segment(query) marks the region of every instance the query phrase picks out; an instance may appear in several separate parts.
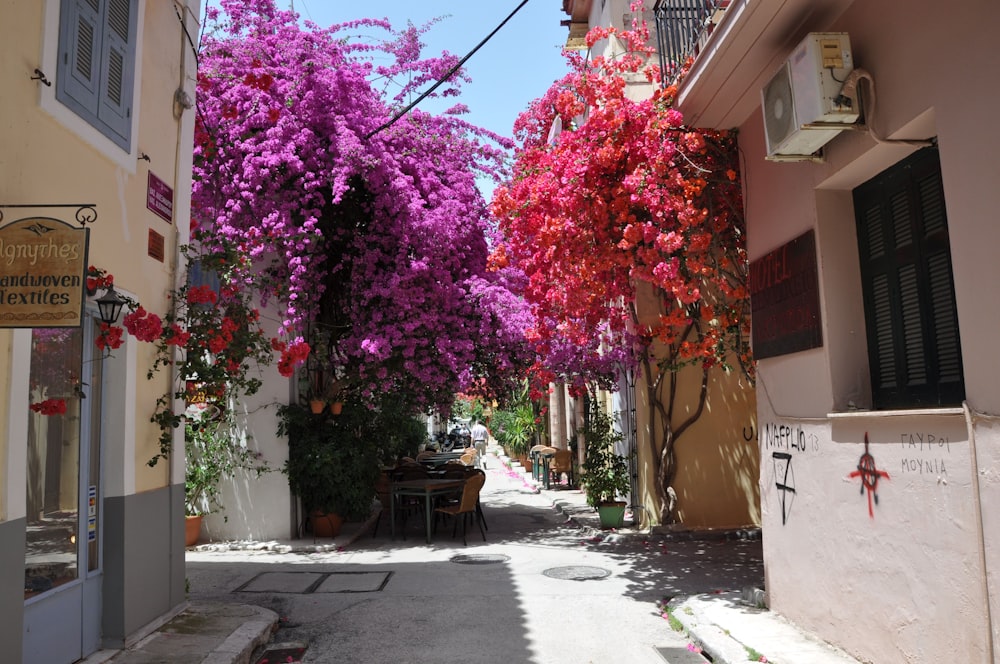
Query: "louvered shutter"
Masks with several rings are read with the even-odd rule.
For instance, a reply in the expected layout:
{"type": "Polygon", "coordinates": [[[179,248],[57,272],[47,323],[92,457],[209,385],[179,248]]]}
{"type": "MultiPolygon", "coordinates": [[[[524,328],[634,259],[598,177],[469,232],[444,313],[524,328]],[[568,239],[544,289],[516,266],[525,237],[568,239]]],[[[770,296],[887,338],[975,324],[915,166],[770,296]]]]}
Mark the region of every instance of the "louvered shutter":
{"type": "Polygon", "coordinates": [[[964,385],[948,236],[938,154],[937,149],[925,149],[857,188],[854,192],[866,317],[872,387],[876,409],[958,404],[964,397],[964,385]]]}
{"type": "Polygon", "coordinates": [[[97,114],[101,60],[101,46],[102,30],[99,19],[100,9],[100,0],[72,0],[63,3],[60,36],[60,51],[57,75],[57,91],[62,93],[61,99],[79,113],[97,114]]]}
{"type": "Polygon", "coordinates": [[[136,54],[135,49],[138,0],[65,0],[61,3],[59,57],[56,91],[57,98],[126,151],[130,149],[132,98],[133,98],[136,54]]]}
{"type": "Polygon", "coordinates": [[[123,146],[127,148],[131,129],[131,110],[134,74],[135,11],[134,0],[107,0],[107,10],[105,15],[102,66],[103,67],[100,92],[100,104],[98,110],[98,117],[119,139],[119,143],[125,142],[123,146]]]}

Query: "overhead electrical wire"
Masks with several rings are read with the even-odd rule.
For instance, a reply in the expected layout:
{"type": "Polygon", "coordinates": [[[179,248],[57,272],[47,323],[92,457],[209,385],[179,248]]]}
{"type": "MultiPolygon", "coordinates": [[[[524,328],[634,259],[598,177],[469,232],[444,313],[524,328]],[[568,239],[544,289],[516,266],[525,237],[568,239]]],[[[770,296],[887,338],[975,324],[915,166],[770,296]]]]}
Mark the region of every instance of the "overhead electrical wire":
{"type": "Polygon", "coordinates": [[[526,5],[529,0],[522,0],[518,6],[491,32],[468,53],[462,58],[428,89],[412,102],[393,116],[390,120],[364,136],[366,140],[393,125],[415,107],[423,100],[451,78],[462,66],[468,60],[500,30],[522,7],[526,5]]]}

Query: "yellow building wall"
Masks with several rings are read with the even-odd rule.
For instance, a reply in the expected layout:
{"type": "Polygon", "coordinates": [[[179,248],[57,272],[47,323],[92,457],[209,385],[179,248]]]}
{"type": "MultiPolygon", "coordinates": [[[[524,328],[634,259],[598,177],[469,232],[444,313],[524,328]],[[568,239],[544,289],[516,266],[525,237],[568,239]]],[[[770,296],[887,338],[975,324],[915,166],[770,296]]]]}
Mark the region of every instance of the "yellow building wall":
{"type": "MultiPolygon", "coordinates": [[[[7,30],[3,52],[18,56],[0,58],[0,75],[5,82],[4,107],[0,129],[0,204],[94,204],[98,217],[90,226],[89,263],[113,273],[116,288],[140,302],[148,310],[162,316],[170,305],[167,295],[173,283],[178,243],[186,241],[189,227],[190,163],[193,109],[175,115],[174,92],[183,87],[193,92],[194,68],[182,70],[181,55],[188,46],[180,26],[174,2],[139,2],[136,79],[137,102],[133,107],[132,151],[128,154],[90,132],[89,125],[55,100],[56,44],[58,33],[58,0],[6,3],[5,24],[24,28],[7,30]],[[146,209],[147,179],[150,172],[174,189],[172,224],[146,209]],[[164,262],[148,255],[150,229],[164,238],[164,262]],[[37,67],[54,83],[51,87],[30,78],[37,67]]],[[[126,394],[124,421],[134,423],[134,431],[123,432],[134,447],[134,457],[124,460],[136,493],[170,484],[169,464],[149,468],[147,462],[158,450],[159,427],[149,421],[157,398],[170,388],[170,376],[162,371],[149,381],[145,375],[154,355],[151,343],[131,344],[136,356],[128,359],[128,371],[134,375],[134,391],[126,394]]],[[[9,375],[10,332],[0,334],[0,416],[6,429],[12,385],[16,388],[18,377],[9,375]]],[[[48,216],[74,223],[75,208],[4,210],[4,223],[28,216],[48,216]]],[[[7,460],[10,441],[0,436],[0,459],[7,460]]],[[[114,355],[126,353],[125,345],[114,355]]]]}
{"type": "MultiPolygon", "coordinates": [[[[696,529],[733,528],[760,525],[759,454],[756,436],[756,402],[754,389],[740,371],[727,372],[717,368],[710,372],[707,399],[703,413],[675,442],[677,471],[672,485],[677,497],[676,513],[680,527],[696,529]]],[[[657,459],[662,450],[663,437],[658,418],[650,422],[650,398],[645,377],[640,371],[636,381],[637,466],[639,477],[638,502],[646,508],[646,519],[652,518],[653,525],[659,525],[660,502],[657,496],[657,459]]],[[[700,367],[688,367],[680,370],[672,425],[674,429],[697,410],[702,374],[700,367]]],[[[637,300],[641,318],[652,315],[659,309],[648,287],[643,287],[637,300]]],[[[661,399],[664,410],[669,412],[669,386],[664,386],[661,399]]]]}

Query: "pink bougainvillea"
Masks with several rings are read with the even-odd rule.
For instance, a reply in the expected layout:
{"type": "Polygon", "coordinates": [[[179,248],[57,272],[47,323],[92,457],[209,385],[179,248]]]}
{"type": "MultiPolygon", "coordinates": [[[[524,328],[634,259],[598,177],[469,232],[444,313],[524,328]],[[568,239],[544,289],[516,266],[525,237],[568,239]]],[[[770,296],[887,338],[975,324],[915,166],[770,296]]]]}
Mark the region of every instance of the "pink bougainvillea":
{"type": "MultiPolygon", "coordinates": [[[[461,106],[439,116],[415,109],[385,128],[401,105],[457,64],[456,56],[422,57],[420,37],[431,26],[396,31],[384,20],[361,20],[326,28],[299,22],[293,13],[279,10],[272,0],[221,0],[221,10],[210,7],[200,53],[193,200],[198,227],[236,246],[242,259],[232,267],[232,286],[257,290],[264,301],[277,301],[281,309],[281,337],[290,342],[321,330],[334,358],[350,375],[357,392],[370,401],[387,392],[409,393],[415,406],[449,405],[452,394],[489,373],[520,370],[526,361],[523,332],[528,322],[524,306],[504,276],[486,271],[489,216],[475,178],[501,176],[510,142],[458,118],[461,106]]],[[[279,368],[284,375],[300,360],[287,344],[279,368]]],[[[438,94],[456,95],[461,71],[438,94]]]]}

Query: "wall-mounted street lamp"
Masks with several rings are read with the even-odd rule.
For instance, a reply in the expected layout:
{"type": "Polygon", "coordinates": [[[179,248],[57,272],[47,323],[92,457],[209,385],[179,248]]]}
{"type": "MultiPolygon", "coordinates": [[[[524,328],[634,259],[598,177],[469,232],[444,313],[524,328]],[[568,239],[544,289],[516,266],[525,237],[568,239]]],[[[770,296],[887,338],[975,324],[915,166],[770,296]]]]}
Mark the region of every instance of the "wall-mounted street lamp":
{"type": "Polygon", "coordinates": [[[116,323],[126,300],[116,293],[113,284],[107,288],[105,294],[96,300],[101,321],[110,326],[116,323]]]}

